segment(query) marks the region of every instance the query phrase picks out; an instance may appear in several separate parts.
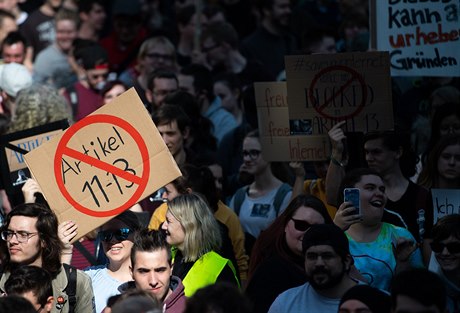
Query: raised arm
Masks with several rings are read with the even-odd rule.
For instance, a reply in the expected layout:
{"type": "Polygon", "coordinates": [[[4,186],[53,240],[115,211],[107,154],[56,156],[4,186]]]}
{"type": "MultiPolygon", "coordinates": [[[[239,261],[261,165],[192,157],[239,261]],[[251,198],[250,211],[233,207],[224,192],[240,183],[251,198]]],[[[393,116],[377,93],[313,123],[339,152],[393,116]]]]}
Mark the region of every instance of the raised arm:
{"type": "Polygon", "coordinates": [[[331,158],[328,169],[326,177],[326,196],[328,204],[338,207],[337,199],[339,191],[340,185],[345,175],[345,167],[348,162],[348,156],[344,154],[344,142],[346,139],[345,133],[341,127],[345,124],[345,121],[342,121],[333,126],[328,133],[331,142],[332,148],[331,158]]]}

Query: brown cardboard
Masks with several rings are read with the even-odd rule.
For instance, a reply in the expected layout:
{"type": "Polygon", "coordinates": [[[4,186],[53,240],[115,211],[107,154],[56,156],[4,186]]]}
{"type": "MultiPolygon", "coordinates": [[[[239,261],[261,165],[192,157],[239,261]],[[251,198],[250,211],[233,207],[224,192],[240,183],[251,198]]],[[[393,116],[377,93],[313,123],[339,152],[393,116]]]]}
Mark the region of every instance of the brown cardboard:
{"type": "Polygon", "coordinates": [[[60,133],[69,126],[68,120],[61,120],[8,134],[0,135],[0,164],[2,185],[9,199],[10,203],[13,207],[17,205],[22,204],[24,200],[21,189],[27,180],[31,175],[24,159],[25,154],[41,145],[60,133]]]}
{"type": "Polygon", "coordinates": [[[161,137],[151,118],[134,89],[132,88],[69,128],[61,135],[29,153],[25,156],[26,162],[33,176],[39,183],[48,202],[57,215],[60,221],[73,220],[79,224],[79,237],[96,228],[176,178],[181,174],[173,158],[161,137]]]}
{"type": "Polygon", "coordinates": [[[285,56],[287,83],[287,90],[289,101],[289,116],[291,124],[295,120],[305,120],[311,127],[311,135],[327,135],[328,130],[339,121],[347,120],[346,131],[360,131],[365,132],[394,129],[391,90],[389,52],[357,52],[351,53],[285,56]]]}
{"type": "Polygon", "coordinates": [[[269,161],[324,161],[331,155],[329,141],[327,136],[318,136],[312,135],[310,136],[295,136],[273,137],[261,137],[260,140],[262,148],[262,152],[264,160],[269,161]]]}
{"type": "Polygon", "coordinates": [[[277,136],[287,136],[290,134],[289,125],[289,116],[287,98],[286,82],[258,82],[254,84],[256,105],[257,107],[259,131],[261,136],[266,136],[270,137],[277,136]]]}
{"type": "Polygon", "coordinates": [[[287,93],[286,82],[259,82],[254,84],[256,101],[258,116],[258,121],[263,158],[267,161],[313,161],[326,160],[330,153],[329,145],[327,136],[316,136],[312,135],[307,132],[302,134],[302,136],[292,136],[292,130],[289,124],[289,108],[287,100],[287,93]]]}
{"type": "MultiPolygon", "coordinates": [[[[30,151],[39,146],[43,143],[58,135],[64,131],[59,129],[52,131],[16,140],[9,142],[13,145],[21,148],[25,150],[30,151]]],[[[6,155],[9,168],[11,172],[26,168],[27,168],[27,164],[24,161],[24,155],[10,149],[6,149],[6,155]]]]}

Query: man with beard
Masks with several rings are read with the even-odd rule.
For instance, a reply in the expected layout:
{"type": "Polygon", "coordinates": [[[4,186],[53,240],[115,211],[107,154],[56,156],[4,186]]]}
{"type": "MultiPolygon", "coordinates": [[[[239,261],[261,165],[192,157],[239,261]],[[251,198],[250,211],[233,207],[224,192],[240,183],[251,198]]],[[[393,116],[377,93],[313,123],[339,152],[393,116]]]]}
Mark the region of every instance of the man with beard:
{"type": "Polygon", "coordinates": [[[259,28],[242,42],[242,54],[249,59],[255,59],[260,61],[272,75],[276,76],[284,70],[284,56],[293,53],[297,47],[296,41],[294,37],[288,30],[291,13],[291,0],[258,0],[257,5],[262,18],[261,23],[259,28]]]}
{"type": "Polygon", "coordinates": [[[269,309],[269,313],[279,313],[300,312],[337,312],[341,297],[345,294],[346,291],[358,283],[348,276],[353,260],[350,254],[348,240],[344,232],[339,228],[332,224],[320,224],[318,225],[312,225],[303,237],[302,248],[305,259],[305,269],[308,282],[301,286],[289,289],[278,296],[269,309]]]}

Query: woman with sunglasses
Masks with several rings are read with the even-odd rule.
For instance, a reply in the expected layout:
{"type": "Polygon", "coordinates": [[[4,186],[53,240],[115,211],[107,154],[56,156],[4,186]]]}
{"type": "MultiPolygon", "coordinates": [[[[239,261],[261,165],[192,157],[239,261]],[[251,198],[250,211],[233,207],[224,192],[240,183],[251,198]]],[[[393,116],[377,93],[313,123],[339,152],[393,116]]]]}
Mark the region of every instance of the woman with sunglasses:
{"type": "Polygon", "coordinates": [[[447,305],[449,309],[449,312],[457,312],[460,307],[460,214],[453,214],[441,218],[435,225],[432,230],[432,238],[431,247],[435,258],[432,258],[428,269],[438,274],[441,278],[445,285],[447,293],[447,305]]]}
{"type": "Polygon", "coordinates": [[[131,262],[130,257],[131,249],[133,245],[133,233],[141,227],[136,214],[130,211],[125,211],[103,225],[98,235],[102,243],[102,246],[108,260],[108,264],[104,265],[96,266],[85,269],[85,273],[89,275],[92,281],[96,307],[96,312],[102,312],[106,305],[109,297],[120,293],[118,287],[124,283],[132,280],[130,269],[131,262]]]}
{"type": "Polygon", "coordinates": [[[241,224],[245,233],[245,240],[246,250],[249,255],[251,254],[252,246],[262,230],[266,229],[273,221],[287,206],[292,194],[291,187],[276,177],[272,170],[271,163],[264,160],[261,151],[261,144],[259,140],[259,132],[256,130],[248,133],[243,142],[243,163],[239,171],[253,176],[254,180],[251,184],[238,189],[230,201],[229,205],[239,217],[241,224]]]}
{"type": "Polygon", "coordinates": [[[407,229],[383,222],[382,219],[387,199],[384,182],[380,174],[371,168],[358,168],[347,173],[342,182],[341,190],[348,188],[358,189],[359,208],[355,206],[349,201],[344,202],[343,194],[340,195],[338,203],[342,203],[339,207],[334,219],[334,223],[345,231],[349,241],[350,252],[354,260],[354,264],[370,286],[384,290],[389,290],[391,280],[395,273],[411,267],[424,267],[420,250],[417,246],[415,239],[407,229]]]}
{"type": "Polygon", "coordinates": [[[304,259],[302,253],[302,240],[303,236],[310,226],[314,224],[332,223],[331,217],[327,214],[327,210],[322,202],[314,196],[300,195],[291,201],[286,209],[266,230],[262,231],[254,246],[250,260],[249,277],[246,293],[254,304],[254,313],[265,313],[278,295],[287,289],[299,286],[305,283],[304,259]]]}
{"type": "Polygon", "coordinates": [[[166,233],[166,239],[169,244],[173,246],[173,274],[182,280],[185,290],[185,296],[190,297],[199,289],[217,282],[224,281],[239,285],[236,271],[231,261],[219,255],[217,252],[221,246],[221,235],[219,227],[209,207],[203,198],[195,193],[190,193],[178,196],[168,203],[168,209],[165,222],[162,224],[162,228],[166,233]]]}

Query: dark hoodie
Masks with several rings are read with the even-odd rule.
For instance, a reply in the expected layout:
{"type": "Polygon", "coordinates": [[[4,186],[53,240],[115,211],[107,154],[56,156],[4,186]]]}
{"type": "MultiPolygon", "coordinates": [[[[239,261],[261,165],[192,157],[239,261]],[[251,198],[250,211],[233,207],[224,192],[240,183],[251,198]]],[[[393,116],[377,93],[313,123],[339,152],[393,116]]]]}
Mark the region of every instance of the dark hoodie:
{"type": "Polygon", "coordinates": [[[186,299],[184,292],[184,287],[180,278],[175,276],[171,276],[170,284],[170,288],[173,292],[165,299],[163,308],[165,313],[182,313],[185,311],[186,299]]]}

